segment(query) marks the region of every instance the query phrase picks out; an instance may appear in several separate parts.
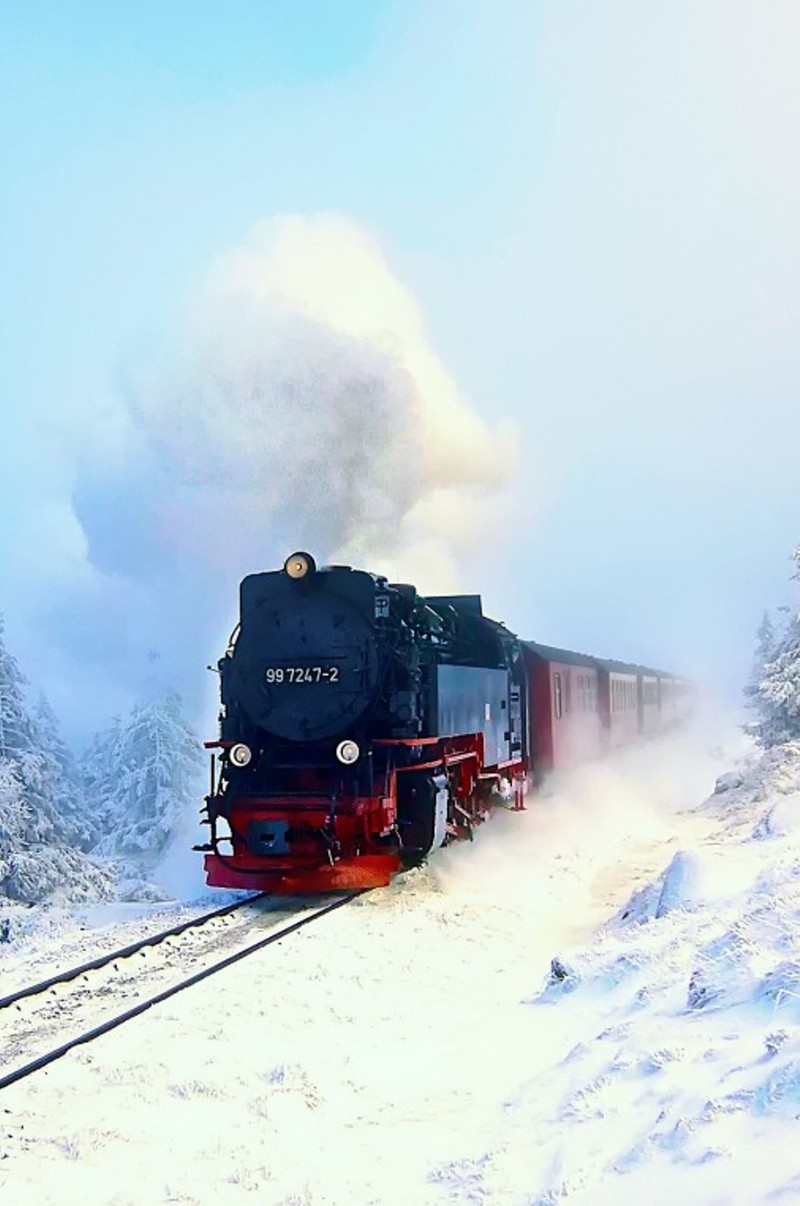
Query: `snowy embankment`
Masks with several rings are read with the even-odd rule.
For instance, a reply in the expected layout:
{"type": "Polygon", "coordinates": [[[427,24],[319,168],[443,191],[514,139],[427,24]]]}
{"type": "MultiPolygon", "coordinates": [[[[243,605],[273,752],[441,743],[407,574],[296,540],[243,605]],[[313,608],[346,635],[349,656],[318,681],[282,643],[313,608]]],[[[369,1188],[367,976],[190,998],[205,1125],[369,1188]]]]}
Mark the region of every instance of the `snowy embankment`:
{"type": "Polygon", "coordinates": [[[745,760],[725,790],[709,797],[716,779],[744,755],[743,743],[723,745],[706,729],[700,738],[682,735],[625,754],[553,786],[523,814],[499,814],[473,844],[441,852],[429,865],[211,980],[1,1095],[0,1192],[7,1201],[110,1203],[239,1202],[350,1206],[366,1203],[623,1203],[795,1201],[800,1195],[791,1144],[800,1104],[800,941],[796,933],[800,885],[800,747],[745,760]]]}

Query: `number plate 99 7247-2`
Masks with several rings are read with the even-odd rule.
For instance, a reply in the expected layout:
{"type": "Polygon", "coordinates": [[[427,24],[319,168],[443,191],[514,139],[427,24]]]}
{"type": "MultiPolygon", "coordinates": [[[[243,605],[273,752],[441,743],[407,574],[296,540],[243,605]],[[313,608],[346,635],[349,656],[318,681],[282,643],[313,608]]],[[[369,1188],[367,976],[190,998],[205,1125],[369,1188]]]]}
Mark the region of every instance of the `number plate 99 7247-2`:
{"type": "Polygon", "coordinates": [[[267,667],[265,671],[265,679],[268,684],[285,684],[289,683],[302,684],[335,683],[339,681],[339,668],[335,666],[312,665],[303,667],[295,666],[267,667]]]}

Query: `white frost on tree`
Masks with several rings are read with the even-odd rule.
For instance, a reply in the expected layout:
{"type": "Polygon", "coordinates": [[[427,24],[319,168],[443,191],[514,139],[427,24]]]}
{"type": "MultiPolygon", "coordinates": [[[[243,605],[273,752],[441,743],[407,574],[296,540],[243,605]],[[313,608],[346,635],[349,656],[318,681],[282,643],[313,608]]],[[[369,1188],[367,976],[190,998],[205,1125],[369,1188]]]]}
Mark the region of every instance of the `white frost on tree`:
{"type": "Polygon", "coordinates": [[[6,758],[0,758],[0,881],[2,878],[4,865],[22,839],[25,832],[27,822],[24,789],[16,765],[6,758]]]}
{"type": "Polygon", "coordinates": [[[45,700],[34,710],[28,708],[25,679],[4,643],[2,620],[0,616],[0,896],[37,902],[57,892],[77,900],[110,896],[112,879],[109,872],[88,859],[79,847],[88,848],[91,843],[91,827],[77,777],[76,767],[58,732],[56,719],[45,700]]]}
{"type": "Polygon", "coordinates": [[[116,717],[108,729],[96,736],[81,765],[84,791],[96,817],[99,834],[96,852],[108,856],[134,858],[153,864],[164,851],[172,835],[188,811],[196,811],[201,792],[200,774],[203,763],[200,742],[182,716],[180,696],[171,691],[157,699],[139,703],[125,722],[116,717]]]}
{"type": "Polygon", "coordinates": [[[779,632],[769,611],[765,611],[756,634],[756,643],[750,675],[744,689],[745,700],[748,707],[758,710],[760,706],[760,700],[759,689],[765,673],[765,668],[773,659],[777,652],[780,641],[779,632]]]}
{"type": "MultiPolygon", "coordinates": [[[[759,740],[766,746],[771,746],[800,737],[800,610],[787,608],[787,616],[783,631],[773,636],[773,646],[764,667],[754,700],[761,721],[759,740]]],[[[800,582],[800,544],[791,555],[796,567],[793,579],[800,582]]]]}
{"type": "Polygon", "coordinates": [[[14,658],[5,647],[3,619],[0,615],[0,758],[13,760],[20,752],[33,750],[33,743],[30,718],[25,705],[24,689],[26,682],[14,658]]]}
{"type": "Polygon", "coordinates": [[[61,737],[57,719],[45,695],[40,695],[32,711],[33,733],[49,795],[56,807],[60,839],[87,852],[95,841],[94,826],[82,789],[76,759],[61,737]]]}

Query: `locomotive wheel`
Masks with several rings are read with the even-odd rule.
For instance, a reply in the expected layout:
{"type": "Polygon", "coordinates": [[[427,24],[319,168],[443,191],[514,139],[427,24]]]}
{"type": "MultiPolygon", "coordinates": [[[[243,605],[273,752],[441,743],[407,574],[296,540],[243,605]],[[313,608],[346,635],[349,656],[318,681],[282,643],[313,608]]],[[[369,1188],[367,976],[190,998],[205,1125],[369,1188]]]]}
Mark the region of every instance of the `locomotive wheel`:
{"type": "Polygon", "coordinates": [[[400,851],[401,865],[403,870],[410,870],[421,866],[426,862],[427,852],[420,851],[404,847],[400,851]]]}
{"type": "Polygon", "coordinates": [[[436,787],[430,775],[420,772],[398,775],[398,827],[402,842],[400,854],[404,868],[409,869],[423,864],[432,847],[434,839],[436,787]]]}

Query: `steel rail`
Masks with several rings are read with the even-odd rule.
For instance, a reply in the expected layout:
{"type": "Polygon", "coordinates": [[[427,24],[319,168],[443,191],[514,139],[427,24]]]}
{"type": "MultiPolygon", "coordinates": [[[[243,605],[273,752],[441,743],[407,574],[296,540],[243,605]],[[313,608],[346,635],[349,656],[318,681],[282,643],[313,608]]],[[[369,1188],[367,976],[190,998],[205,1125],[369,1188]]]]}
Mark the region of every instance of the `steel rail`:
{"type": "Polygon", "coordinates": [[[0,1078],[0,1091],[49,1065],[76,1047],[90,1042],[142,1014],[154,1006],[166,1001],[180,992],[223,970],[348,903],[363,894],[363,888],[319,909],[312,914],[274,932],[257,942],[145,1000],[44,1054],[0,1078]]]}
{"type": "Polygon", "coordinates": [[[154,946],[173,936],[177,936],[189,929],[202,926],[213,919],[227,915],[265,897],[268,893],[258,893],[244,900],[240,900],[192,919],[182,922],[177,925],[106,954],[63,972],[59,972],[39,982],[14,991],[0,998],[0,1010],[28,997],[37,995],[60,983],[67,983],[90,971],[99,969],[118,959],[127,958],[149,946],[154,946]]]}

